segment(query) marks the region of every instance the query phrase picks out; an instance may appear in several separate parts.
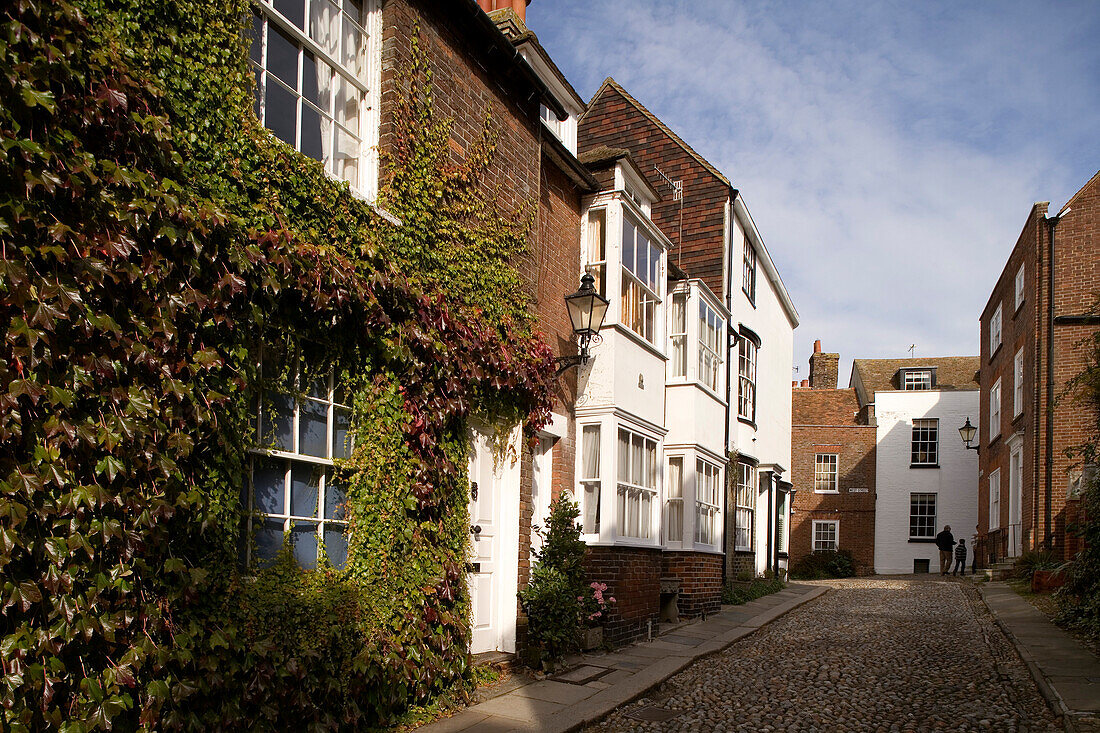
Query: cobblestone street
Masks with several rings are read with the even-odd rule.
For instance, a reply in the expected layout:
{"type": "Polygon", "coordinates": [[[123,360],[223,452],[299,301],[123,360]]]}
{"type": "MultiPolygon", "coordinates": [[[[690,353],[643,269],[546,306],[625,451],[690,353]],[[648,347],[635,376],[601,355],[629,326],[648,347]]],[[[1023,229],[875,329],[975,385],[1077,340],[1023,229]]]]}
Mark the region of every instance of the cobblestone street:
{"type": "Polygon", "coordinates": [[[589,731],[926,731],[938,730],[1061,731],[1021,660],[985,608],[972,584],[928,578],[831,580],[831,591],[816,601],[795,610],[723,652],[693,664],[642,699],[619,710],[589,731]]]}

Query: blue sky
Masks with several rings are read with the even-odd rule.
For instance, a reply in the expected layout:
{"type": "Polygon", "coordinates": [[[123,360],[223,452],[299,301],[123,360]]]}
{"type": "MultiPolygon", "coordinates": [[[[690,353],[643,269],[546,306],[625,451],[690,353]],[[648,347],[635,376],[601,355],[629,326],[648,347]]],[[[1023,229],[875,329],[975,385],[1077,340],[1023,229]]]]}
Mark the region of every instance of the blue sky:
{"type": "Polygon", "coordinates": [[[913,343],[915,356],[978,354],[978,317],[1034,202],[1049,200],[1054,212],[1100,168],[1100,2],[745,2],[724,0],[532,0],[527,23],[585,100],[610,75],[728,176],[743,195],[799,311],[802,325],[795,331],[795,378],[805,378],[814,339],[841,355],[841,386],[846,386],[851,358],[904,357],[913,343]]]}

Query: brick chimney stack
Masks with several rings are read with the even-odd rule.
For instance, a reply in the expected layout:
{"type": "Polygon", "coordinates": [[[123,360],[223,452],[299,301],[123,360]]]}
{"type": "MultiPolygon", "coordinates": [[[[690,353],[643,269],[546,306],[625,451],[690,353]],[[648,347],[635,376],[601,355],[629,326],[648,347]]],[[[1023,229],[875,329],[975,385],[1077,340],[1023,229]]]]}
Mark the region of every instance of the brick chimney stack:
{"type": "Polygon", "coordinates": [[[838,385],[839,353],[823,353],[820,339],[814,342],[814,351],[809,360],[810,371],[809,386],[813,389],[836,389],[838,385]]]}
{"type": "Polygon", "coordinates": [[[495,10],[512,9],[522,23],[526,23],[525,16],[526,10],[526,6],[530,4],[531,0],[478,0],[478,4],[484,12],[488,13],[495,10]]]}

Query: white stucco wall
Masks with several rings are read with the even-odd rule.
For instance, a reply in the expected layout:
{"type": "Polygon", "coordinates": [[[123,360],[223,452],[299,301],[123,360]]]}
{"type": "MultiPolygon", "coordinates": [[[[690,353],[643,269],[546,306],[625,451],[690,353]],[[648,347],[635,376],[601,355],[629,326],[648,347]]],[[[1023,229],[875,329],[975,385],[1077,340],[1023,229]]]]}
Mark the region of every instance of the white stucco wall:
{"type": "MultiPolygon", "coordinates": [[[[934,543],[909,541],[910,494],[916,492],[937,494],[936,533],[949,523],[955,539],[964,538],[969,546],[977,520],[977,507],[974,499],[978,478],[977,452],[965,449],[957,431],[969,415],[972,421],[978,412],[979,391],[969,391],[875,392],[875,411],[878,419],[876,477],[875,568],[878,573],[912,573],[915,559],[930,559],[930,572],[938,572],[938,550],[934,543]],[[939,418],[939,468],[910,468],[912,441],[912,419],[939,418]]],[[[968,553],[968,564],[974,555],[968,553]]]]}

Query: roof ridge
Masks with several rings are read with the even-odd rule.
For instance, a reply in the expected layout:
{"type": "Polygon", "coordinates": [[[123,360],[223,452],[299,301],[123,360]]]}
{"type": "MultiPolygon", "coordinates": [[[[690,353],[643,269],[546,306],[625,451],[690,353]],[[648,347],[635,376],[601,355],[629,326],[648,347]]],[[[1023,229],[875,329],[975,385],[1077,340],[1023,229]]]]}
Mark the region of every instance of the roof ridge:
{"type": "Polygon", "coordinates": [[[709,171],[724,183],[732,188],[732,184],[726,176],[694,149],[659,118],[634,97],[621,85],[609,75],[602,83],[599,88],[588,103],[588,108],[581,117],[582,120],[592,108],[597,98],[609,87],[618,92],[640,112],[658,127],[709,171]]]}

